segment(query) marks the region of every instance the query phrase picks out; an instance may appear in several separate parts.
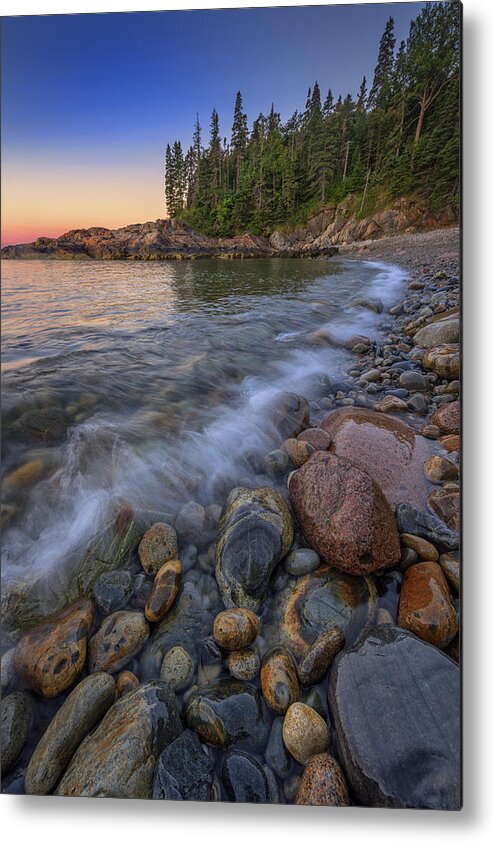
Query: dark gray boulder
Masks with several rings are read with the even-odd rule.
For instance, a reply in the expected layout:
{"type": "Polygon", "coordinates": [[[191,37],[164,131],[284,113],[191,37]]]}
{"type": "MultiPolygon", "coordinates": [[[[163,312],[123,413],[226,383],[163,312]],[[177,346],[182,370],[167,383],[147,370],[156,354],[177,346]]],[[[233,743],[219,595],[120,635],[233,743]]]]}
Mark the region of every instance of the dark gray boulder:
{"type": "Polygon", "coordinates": [[[452,530],[440,519],[434,515],[423,512],[408,503],[399,503],[396,509],[396,513],[398,529],[399,533],[409,533],[420,537],[430,541],[441,550],[446,551],[456,550],[459,546],[459,537],[458,533],[452,530]]]}
{"type": "Polygon", "coordinates": [[[333,663],[328,690],[328,701],[335,729],[339,754],[349,783],[357,801],[369,806],[447,810],[458,810],[461,806],[460,724],[460,682],[458,666],[440,650],[421,641],[412,634],[392,625],[384,625],[366,630],[352,648],[339,654],[333,663]]]}
{"type": "Polygon", "coordinates": [[[196,733],[190,730],[185,730],[180,736],[164,749],[157,761],[153,789],[153,799],[205,801],[212,801],[212,787],[214,775],[214,763],[211,750],[201,743],[196,733]]]}

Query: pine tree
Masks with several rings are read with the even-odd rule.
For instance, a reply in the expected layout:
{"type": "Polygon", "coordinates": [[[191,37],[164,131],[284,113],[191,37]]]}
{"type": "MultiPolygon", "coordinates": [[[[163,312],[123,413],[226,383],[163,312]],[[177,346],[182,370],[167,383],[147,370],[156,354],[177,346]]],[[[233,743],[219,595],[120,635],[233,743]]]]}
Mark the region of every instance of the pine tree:
{"type": "Polygon", "coordinates": [[[238,90],[236,97],[231,138],[231,144],[235,174],[233,187],[235,190],[240,181],[240,176],[241,166],[246,153],[248,138],[248,129],[247,116],[243,111],[243,105],[241,93],[238,90]]]}
{"type": "Polygon", "coordinates": [[[394,51],[396,39],[394,33],[394,20],[389,16],[380,43],[377,63],[375,68],[373,84],[369,94],[368,103],[370,108],[386,108],[389,102],[391,91],[391,83],[394,64],[394,51]]]}

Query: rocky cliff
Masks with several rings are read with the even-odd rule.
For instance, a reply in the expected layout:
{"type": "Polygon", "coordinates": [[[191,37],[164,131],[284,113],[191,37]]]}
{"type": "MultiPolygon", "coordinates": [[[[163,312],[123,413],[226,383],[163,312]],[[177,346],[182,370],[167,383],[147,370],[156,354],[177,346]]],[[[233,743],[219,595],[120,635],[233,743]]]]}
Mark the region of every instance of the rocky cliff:
{"type": "Polygon", "coordinates": [[[98,227],[71,230],[57,238],[40,237],[32,243],[5,246],[1,253],[2,259],[125,259],[142,260],[195,259],[203,257],[215,257],[229,259],[278,256],[295,257],[332,256],[338,251],[338,245],[376,239],[393,235],[449,226],[455,222],[454,215],[447,209],[433,216],[421,200],[400,199],[390,208],[363,219],[358,219],[353,206],[354,198],[350,196],[338,205],[326,207],[309,219],[307,223],[287,233],[276,231],[268,238],[247,233],[231,238],[215,238],[199,233],[182,221],[166,219],[131,225],[116,229],[98,227]]]}

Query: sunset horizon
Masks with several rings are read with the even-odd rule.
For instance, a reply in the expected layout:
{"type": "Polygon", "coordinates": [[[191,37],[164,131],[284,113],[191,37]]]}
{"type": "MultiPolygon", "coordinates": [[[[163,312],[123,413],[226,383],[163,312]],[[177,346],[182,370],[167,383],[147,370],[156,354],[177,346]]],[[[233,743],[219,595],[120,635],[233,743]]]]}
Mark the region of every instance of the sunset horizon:
{"type": "Polygon", "coordinates": [[[376,59],[376,46],[388,15],[394,16],[397,40],[406,38],[410,21],[422,7],[421,2],[384,5],[216,10],[119,13],[12,17],[3,19],[2,119],[3,123],[2,173],[2,246],[33,241],[39,237],[57,237],[70,230],[99,226],[111,229],[166,216],[163,181],[165,145],[179,137],[185,150],[190,144],[197,112],[202,126],[203,144],[208,142],[210,117],[213,107],[219,112],[221,137],[230,138],[236,91],[241,90],[250,129],[259,112],[269,113],[272,102],[284,121],[304,107],[307,88],[318,81],[325,96],[329,86],[335,95],[357,94],[363,75],[371,78],[376,59]],[[254,66],[249,45],[255,40],[257,52],[254,66]],[[23,59],[27,50],[31,56],[28,70],[23,59]],[[205,44],[203,35],[207,25],[209,37],[205,44]],[[181,46],[186,31],[187,49],[181,46]]]}

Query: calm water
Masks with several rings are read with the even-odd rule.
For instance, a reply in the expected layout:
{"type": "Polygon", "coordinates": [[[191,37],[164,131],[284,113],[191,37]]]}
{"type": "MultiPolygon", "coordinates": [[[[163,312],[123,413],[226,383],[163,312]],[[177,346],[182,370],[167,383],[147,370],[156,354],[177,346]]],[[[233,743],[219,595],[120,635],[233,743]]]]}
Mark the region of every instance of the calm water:
{"type": "Polygon", "coordinates": [[[23,493],[6,491],[2,502],[15,511],[3,540],[4,570],[7,574],[32,567],[60,565],[74,552],[83,551],[89,538],[104,521],[116,497],[133,504],[176,513],[187,501],[222,504],[228,489],[241,482],[265,483],[260,458],[280,443],[279,434],[270,421],[269,406],[278,391],[297,391],[314,400],[327,393],[327,378],[342,378],[351,358],[344,350],[313,345],[309,335],[325,324],[340,338],[356,333],[376,335],[383,317],[351,304],[352,297],[379,296],[387,307],[398,297],[405,275],[396,267],[349,261],[267,259],[263,260],[150,263],[105,262],[83,263],[4,261],[2,265],[2,379],[4,475],[30,459],[41,459],[47,467],[43,479],[23,493]],[[43,445],[26,443],[10,435],[11,424],[27,409],[60,406],[68,422],[67,435],[59,442],[43,445]]]}

